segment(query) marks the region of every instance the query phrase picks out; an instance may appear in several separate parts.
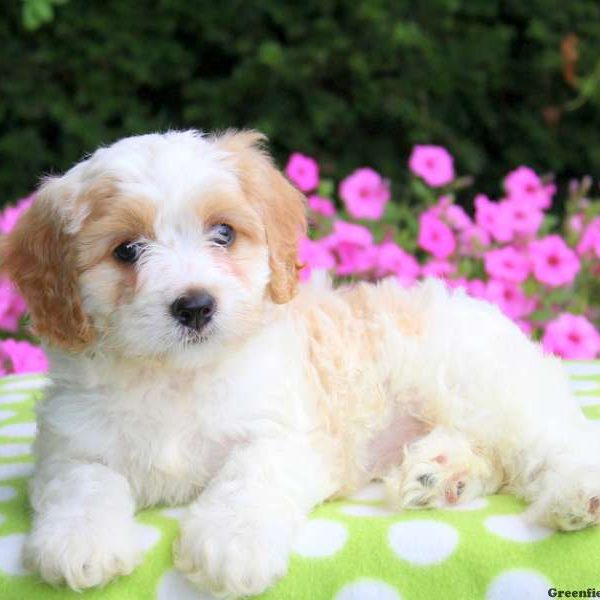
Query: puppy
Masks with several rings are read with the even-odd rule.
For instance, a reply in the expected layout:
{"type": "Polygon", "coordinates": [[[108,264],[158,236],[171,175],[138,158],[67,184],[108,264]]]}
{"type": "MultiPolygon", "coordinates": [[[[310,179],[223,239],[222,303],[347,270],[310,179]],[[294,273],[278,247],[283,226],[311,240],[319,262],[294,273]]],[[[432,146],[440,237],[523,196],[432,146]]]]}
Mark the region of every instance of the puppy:
{"type": "Polygon", "coordinates": [[[401,510],[459,503],[503,489],[529,501],[532,519],[562,530],[578,529],[598,522],[600,498],[600,442],[572,399],[560,361],[545,354],[493,306],[429,281],[405,290],[393,280],[332,289],[324,282],[297,290],[297,240],[305,229],[304,197],[283,178],[261,146],[263,135],[249,131],[210,136],[188,130],[128,138],[101,149],[62,176],[45,180],[33,205],[4,243],[4,267],[29,303],[33,327],[49,349],[52,382],[38,408],[37,467],[29,490],[34,522],[25,549],[25,563],[50,583],[64,582],[75,590],[101,585],[133,570],[141,555],[134,536],[135,511],[158,503],[189,505],[174,552],[175,565],[200,588],[228,598],[261,593],[285,574],[296,531],[313,507],[331,497],[348,494],[376,477],[384,480],[391,505],[401,510]]]}

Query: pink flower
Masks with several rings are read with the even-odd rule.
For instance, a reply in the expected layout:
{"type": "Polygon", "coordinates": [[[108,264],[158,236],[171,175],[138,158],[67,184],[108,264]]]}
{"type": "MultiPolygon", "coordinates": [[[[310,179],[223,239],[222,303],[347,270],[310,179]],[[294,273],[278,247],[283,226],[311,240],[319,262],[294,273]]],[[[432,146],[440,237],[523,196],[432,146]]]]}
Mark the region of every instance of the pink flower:
{"type": "Polygon", "coordinates": [[[298,189],[304,192],[308,192],[317,188],[319,183],[319,168],[317,162],[312,158],[300,153],[293,153],[290,157],[286,166],[285,171],[290,180],[295,184],[298,189]]]}
{"type": "Polygon", "coordinates": [[[6,207],[0,214],[0,233],[4,234],[8,233],[12,230],[22,214],[30,207],[34,199],[34,194],[19,200],[16,205],[6,207]]]}
{"type": "Polygon", "coordinates": [[[472,279],[467,282],[467,286],[466,288],[469,295],[475,298],[483,299],[487,299],[487,286],[485,282],[479,279],[472,279]]]}
{"type": "Polygon", "coordinates": [[[420,177],[431,187],[439,187],[448,184],[453,180],[455,176],[453,162],[453,158],[446,149],[440,146],[430,145],[416,145],[412,151],[409,160],[409,169],[416,175],[420,177]]]}
{"type": "Polygon", "coordinates": [[[370,168],[359,168],[340,183],[339,193],[350,215],[354,218],[376,220],[382,217],[386,205],[390,198],[389,183],[383,179],[377,172],[370,168]]]}
{"type": "Polygon", "coordinates": [[[332,201],[326,198],[321,197],[317,195],[312,195],[308,197],[308,205],[311,210],[316,213],[330,218],[334,216],[336,211],[332,201]]]}
{"type": "Polygon", "coordinates": [[[432,277],[441,279],[445,279],[451,276],[456,270],[455,266],[447,261],[443,260],[431,260],[422,266],[422,275],[426,277],[432,277]]]}
{"type": "Polygon", "coordinates": [[[332,269],[335,265],[335,258],[323,241],[313,241],[306,237],[302,237],[299,243],[299,260],[303,266],[300,272],[300,279],[303,281],[310,279],[312,271],[316,269],[322,269],[327,270],[332,269]]]}
{"type": "Polygon", "coordinates": [[[577,233],[581,233],[584,228],[584,219],[582,213],[578,213],[571,216],[568,222],[569,227],[573,232],[577,233]]]}
{"type": "Polygon", "coordinates": [[[600,258],[600,217],[597,217],[592,220],[585,230],[577,246],[577,250],[580,255],[585,255],[588,253],[594,253],[599,260],[600,258]]]}
{"type": "Polygon", "coordinates": [[[335,221],[333,232],[327,239],[328,247],[334,251],[338,259],[336,270],[337,275],[348,275],[367,272],[376,267],[377,259],[377,251],[373,244],[373,237],[370,231],[363,226],[340,221],[335,221]]]}
{"type": "Polygon", "coordinates": [[[445,216],[448,222],[451,226],[458,230],[463,231],[473,226],[473,224],[470,218],[462,207],[458,205],[452,204],[446,208],[445,216]]]}
{"type": "Polygon", "coordinates": [[[504,218],[508,224],[513,233],[525,236],[534,236],[537,232],[542,223],[544,217],[543,212],[532,204],[528,204],[522,200],[507,200],[500,203],[500,209],[504,214],[504,218]]]}
{"type": "Polygon", "coordinates": [[[512,200],[522,201],[523,203],[538,209],[548,209],[551,205],[552,197],[555,192],[555,186],[551,185],[545,185],[536,173],[530,168],[525,166],[521,166],[507,175],[504,181],[504,186],[508,196],[512,200]]]}
{"type": "Polygon", "coordinates": [[[491,242],[490,234],[484,229],[477,225],[473,225],[462,230],[459,235],[460,236],[461,252],[468,255],[479,255],[484,248],[488,247],[491,242]]]}
{"type": "Polygon", "coordinates": [[[534,330],[533,325],[527,321],[523,319],[515,319],[515,322],[518,326],[527,336],[531,336],[534,330]]]}
{"type": "Polygon", "coordinates": [[[427,213],[420,215],[419,223],[420,222],[418,241],[418,245],[438,259],[445,259],[453,253],[456,247],[456,241],[450,228],[436,217],[427,213]]]}
{"type": "Polygon", "coordinates": [[[498,241],[502,242],[506,242],[511,240],[513,236],[513,231],[507,215],[500,204],[490,201],[488,197],[482,194],[475,196],[475,218],[477,225],[490,234],[498,241]]]}
{"type": "Polygon", "coordinates": [[[468,293],[468,287],[469,283],[467,279],[463,277],[458,277],[460,278],[448,279],[446,282],[447,286],[453,289],[457,289],[462,288],[463,291],[468,293]]]}
{"type": "Polygon", "coordinates": [[[533,265],[533,271],[535,276],[540,282],[548,285],[554,287],[570,284],[575,278],[580,268],[580,262],[575,252],[567,246],[563,239],[557,235],[550,235],[538,240],[531,242],[529,246],[531,260],[533,265]]]}
{"type": "Polygon", "coordinates": [[[18,330],[21,317],[26,313],[26,306],[24,300],[16,290],[10,281],[3,277],[0,281],[0,329],[6,330],[14,333],[18,330]]]}
{"type": "Polygon", "coordinates": [[[485,270],[490,277],[516,283],[520,283],[526,280],[529,275],[530,268],[528,259],[522,254],[512,247],[508,246],[503,248],[488,251],[484,257],[485,270]]]}
{"type": "Polygon", "coordinates": [[[547,324],[542,342],[545,350],[566,359],[594,359],[600,352],[600,334],[591,322],[583,316],[569,313],[563,313],[557,318],[547,324]]]}
{"type": "Polygon", "coordinates": [[[419,274],[420,269],[417,260],[392,241],[383,242],[378,248],[376,275],[380,277],[391,274],[395,274],[402,284],[406,286],[411,285],[415,281],[419,274]]]}
{"type": "Polygon", "coordinates": [[[26,341],[17,341],[10,338],[0,342],[0,356],[5,366],[7,372],[16,374],[27,373],[37,373],[46,372],[48,368],[48,364],[47,359],[41,348],[33,345],[26,341]]]}
{"type": "Polygon", "coordinates": [[[494,303],[509,317],[513,319],[518,319],[526,316],[534,310],[535,306],[535,301],[526,296],[517,284],[510,282],[498,280],[490,280],[487,285],[486,290],[486,299],[494,303]]]}

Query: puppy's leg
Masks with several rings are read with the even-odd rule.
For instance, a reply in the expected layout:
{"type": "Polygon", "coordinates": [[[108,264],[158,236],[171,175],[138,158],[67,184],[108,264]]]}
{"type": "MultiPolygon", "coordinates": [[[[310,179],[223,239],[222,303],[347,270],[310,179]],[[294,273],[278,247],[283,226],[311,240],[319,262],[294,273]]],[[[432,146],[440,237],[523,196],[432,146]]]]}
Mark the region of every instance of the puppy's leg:
{"type": "Polygon", "coordinates": [[[140,557],[134,534],[134,503],[128,482],[123,476],[101,464],[46,460],[40,465],[31,483],[30,498],[34,511],[32,530],[25,544],[23,559],[27,567],[38,572],[45,581],[54,584],[64,582],[76,590],[104,584],[118,575],[129,574],[136,565],[140,557]]]}
{"type": "Polygon", "coordinates": [[[195,584],[216,594],[231,597],[254,595],[262,592],[285,574],[296,531],[312,507],[328,497],[334,491],[329,471],[322,458],[303,437],[291,434],[284,439],[268,439],[255,441],[234,450],[217,476],[189,509],[187,516],[183,519],[181,537],[174,546],[175,565],[195,584]]]}
{"type": "Polygon", "coordinates": [[[454,430],[439,427],[406,448],[402,463],[391,470],[384,480],[388,500],[395,508],[426,508],[468,501],[480,496],[495,493],[501,485],[503,473],[499,466],[481,453],[474,450],[469,441],[464,435],[454,430]]]}
{"type": "Polygon", "coordinates": [[[600,442],[598,432],[582,426],[581,428],[563,431],[560,436],[541,436],[524,452],[527,457],[520,465],[513,466],[513,480],[507,489],[531,503],[528,512],[528,517],[538,523],[562,530],[577,530],[600,522],[600,442]]]}

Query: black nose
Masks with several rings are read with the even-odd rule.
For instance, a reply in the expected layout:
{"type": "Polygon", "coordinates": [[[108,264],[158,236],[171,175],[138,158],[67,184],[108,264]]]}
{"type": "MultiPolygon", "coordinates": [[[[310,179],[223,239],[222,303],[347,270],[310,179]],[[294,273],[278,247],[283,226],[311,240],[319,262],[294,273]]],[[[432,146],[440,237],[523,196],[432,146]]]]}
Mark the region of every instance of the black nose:
{"type": "Polygon", "coordinates": [[[216,302],[213,296],[206,292],[198,292],[196,293],[183,295],[174,302],[171,306],[171,314],[181,324],[197,331],[201,330],[211,319],[216,310],[216,302]]]}

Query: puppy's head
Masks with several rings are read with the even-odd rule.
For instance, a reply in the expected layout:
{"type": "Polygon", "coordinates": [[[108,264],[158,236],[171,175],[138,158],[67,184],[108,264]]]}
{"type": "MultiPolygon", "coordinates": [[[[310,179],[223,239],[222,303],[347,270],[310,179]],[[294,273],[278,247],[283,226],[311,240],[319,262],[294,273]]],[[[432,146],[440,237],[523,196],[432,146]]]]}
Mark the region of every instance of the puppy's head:
{"type": "Polygon", "coordinates": [[[286,181],[260,146],[264,137],[254,132],[230,132],[210,138],[194,131],[130,137],[98,151],[60,177],[47,179],[38,192],[36,201],[3,244],[4,267],[29,304],[34,330],[52,345],[75,351],[94,343],[130,356],[161,356],[195,348],[203,352],[221,342],[243,338],[259,325],[265,304],[288,302],[295,293],[298,271],[296,244],[305,227],[303,196],[286,181]]]}

